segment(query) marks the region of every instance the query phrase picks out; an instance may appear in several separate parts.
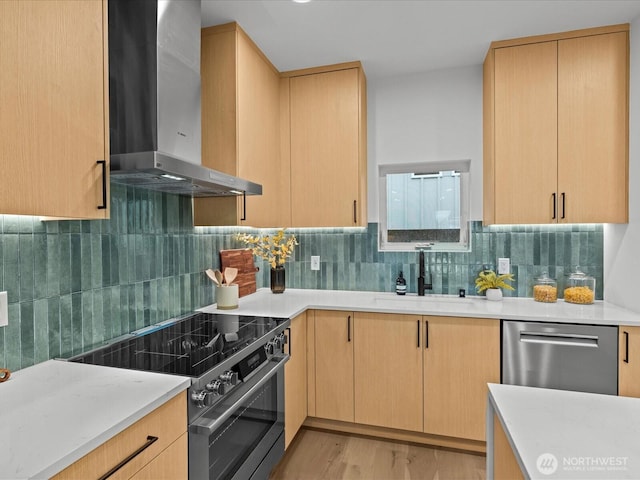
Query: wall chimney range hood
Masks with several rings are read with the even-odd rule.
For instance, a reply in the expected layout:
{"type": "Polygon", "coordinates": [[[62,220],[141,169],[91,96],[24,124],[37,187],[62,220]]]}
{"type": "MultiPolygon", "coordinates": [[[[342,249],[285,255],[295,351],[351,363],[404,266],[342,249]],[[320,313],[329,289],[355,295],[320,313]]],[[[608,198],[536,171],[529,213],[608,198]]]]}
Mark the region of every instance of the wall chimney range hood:
{"type": "Polygon", "coordinates": [[[201,0],[110,0],[108,4],[109,12],[109,68],[111,179],[114,183],[132,185],[169,193],[198,197],[245,195],[262,195],[261,185],[201,166],[201,126],[200,61],[201,0]]]}

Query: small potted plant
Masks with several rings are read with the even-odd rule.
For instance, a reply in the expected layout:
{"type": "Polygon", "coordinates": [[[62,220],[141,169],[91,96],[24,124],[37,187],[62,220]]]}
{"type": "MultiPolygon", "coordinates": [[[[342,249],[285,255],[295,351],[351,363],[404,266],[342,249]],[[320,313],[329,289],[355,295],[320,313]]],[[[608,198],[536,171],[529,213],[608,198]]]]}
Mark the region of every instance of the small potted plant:
{"type": "Polygon", "coordinates": [[[479,274],[475,281],[476,289],[479,294],[486,290],[486,299],[494,301],[499,301],[503,299],[502,289],[515,290],[512,286],[507,283],[514,281],[513,274],[508,274],[498,275],[492,270],[482,270],[479,274]]]}
{"type": "Polygon", "coordinates": [[[285,289],[285,271],[284,266],[286,259],[292,255],[295,247],[298,243],[294,235],[285,236],[285,229],[281,229],[272,235],[260,235],[236,234],[235,238],[245,244],[252,250],[253,254],[265,260],[270,264],[271,270],[271,289],[273,293],[283,293],[285,289]]]}

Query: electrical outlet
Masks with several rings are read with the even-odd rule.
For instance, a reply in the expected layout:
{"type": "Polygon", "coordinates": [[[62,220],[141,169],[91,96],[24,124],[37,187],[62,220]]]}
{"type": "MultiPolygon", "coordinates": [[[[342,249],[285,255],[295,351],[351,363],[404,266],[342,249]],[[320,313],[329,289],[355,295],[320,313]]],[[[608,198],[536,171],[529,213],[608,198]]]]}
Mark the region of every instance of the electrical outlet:
{"type": "Polygon", "coordinates": [[[320,270],[320,256],[311,256],[311,270],[315,270],[316,271],[320,270]]]}
{"type": "Polygon", "coordinates": [[[0,327],[8,325],[8,304],[7,291],[3,292],[0,292],[0,327]]]}
{"type": "Polygon", "coordinates": [[[501,274],[506,274],[510,273],[510,259],[508,258],[499,258],[498,261],[498,274],[503,275],[501,274]]]}

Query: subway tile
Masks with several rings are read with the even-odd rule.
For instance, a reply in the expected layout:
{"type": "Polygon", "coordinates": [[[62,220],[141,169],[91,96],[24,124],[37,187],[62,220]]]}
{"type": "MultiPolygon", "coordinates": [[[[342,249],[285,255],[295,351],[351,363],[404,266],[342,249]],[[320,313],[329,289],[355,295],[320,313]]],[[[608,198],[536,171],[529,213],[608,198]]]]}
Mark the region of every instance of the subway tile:
{"type": "Polygon", "coordinates": [[[38,299],[33,302],[34,316],[34,323],[33,323],[35,331],[34,342],[34,362],[39,363],[48,360],[51,356],[49,349],[49,329],[48,306],[48,299],[38,299]]]}
{"type": "Polygon", "coordinates": [[[20,367],[24,368],[35,364],[35,336],[34,313],[34,303],[29,301],[20,302],[20,332],[21,358],[20,367]]]}
{"type": "Polygon", "coordinates": [[[19,264],[20,272],[19,276],[20,294],[20,302],[32,301],[34,297],[34,259],[33,238],[33,234],[21,233],[19,236],[19,264]]]}
{"type": "Polygon", "coordinates": [[[48,343],[48,349],[50,358],[56,358],[62,356],[61,341],[61,332],[60,297],[56,296],[47,299],[47,321],[48,343]]]}

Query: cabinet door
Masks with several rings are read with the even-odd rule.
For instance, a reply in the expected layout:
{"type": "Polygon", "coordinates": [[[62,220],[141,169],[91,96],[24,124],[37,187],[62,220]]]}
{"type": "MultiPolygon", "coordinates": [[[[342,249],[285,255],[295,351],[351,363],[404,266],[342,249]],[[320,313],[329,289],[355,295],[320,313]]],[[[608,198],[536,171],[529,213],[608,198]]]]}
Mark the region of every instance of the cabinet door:
{"type": "Polygon", "coordinates": [[[494,185],[495,192],[494,205],[496,223],[554,223],[554,202],[557,185],[557,41],[495,49],[495,79],[494,106],[495,110],[494,185]]]}
{"type": "Polygon", "coordinates": [[[202,37],[202,111],[203,165],[263,185],[263,194],[256,196],[211,198],[195,199],[194,204],[194,222],[198,225],[244,225],[258,227],[288,226],[290,219],[288,208],[289,175],[280,164],[280,80],[279,73],[240,27],[236,23],[221,26],[204,29],[202,37]]]}
{"type": "Polygon", "coordinates": [[[640,397],[640,327],[635,327],[621,326],[619,330],[619,372],[618,381],[619,379],[618,391],[619,395],[623,396],[640,397]]]}
{"type": "Polygon", "coordinates": [[[422,320],[420,316],[365,313],[356,313],[353,333],[357,340],[354,344],[355,412],[356,423],[415,431],[423,431],[423,355],[422,320]]]}
{"type": "MultiPolygon", "coordinates": [[[[54,480],[97,478],[119,465],[120,467],[113,476],[114,479],[129,478],[141,469],[155,458],[166,453],[171,446],[179,442],[182,435],[186,435],[187,423],[187,396],[185,391],[177,395],[132,425],[93,450],[89,453],[54,476],[54,480]],[[130,457],[131,453],[137,451],[137,455],[130,457]]],[[[165,457],[168,462],[174,461],[179,465],[175,466],[178,472],[186,465],[186,449],[182,451],[179,444],[172,449],[170,454],[165,457]]]]}
{"type": "Polygon", "coordinates": [[[108,208],[98,209],[103,203],[103,191],[108,188],[108,137],[106,99],[106,5],[100,0],[36,1],[9,0],[0,2],[0,127],[2,134],[0,149],[0,213],[79,218],[108,218],[108,208]],[[99,160],[106,161],[105,178],[99,160]]]}
{"type": "Polygon", "coordinates": [[[354,317],[352,312],[334,311],[315,311],[315,390],[316,394],[315,413],[317,417],[350,422],[354,422],[354,382],[353,357],[355,337],[353,330],[354,317]]]}
{"type": "Polygon", "coordinates": [[[500,321],[491,319],[444,317],[425,317],[426,347],[424,351],[424,432],[481,441],[485,441],[485,419],[487,396],[487,383],[500,383],[500,321]]]}
{"type": "Polygon", "coordinates": [[[289,361],[285,364],[285,449],[289,445],[307,416],[307,364],[306,343],[307,333],[306,312],[291,320],[291,326],[288,335],[288,350],[290,357],[289,361]]]}
{"type": "Polygon", "coordinates": [[[602,35],[595,35],[558,41],[558,185],[560,221],[575,223],[596,222],[619,223],[628,222],[628,178],[627,174],[628,146],[628,32],[619,32],[602,35]]]}
{"type": "Polygon", "coordinates": [[[291,204],[292,226],[312,227],[353,226],[363,221],[357,214],[359,197],[360,111],[359,69],[349,69],[294,77],[290,78],[290,104],[291,204]]]}
{"type": "Polygon", "coordinates": [[[159,455],[143,468],[130,478],[132,480],[188,480],[188,435],[186,432],[159,455]]]}
{"type": "Polygon", "coordinates": [[[494,425],[493,428],[494,436],[493,441],[494,449],[493,453],[494,469],[494,480],[517,480],[524,479],[523,475],[508,439],[497,416],[495,414],[493,420],[494,425]]]}

